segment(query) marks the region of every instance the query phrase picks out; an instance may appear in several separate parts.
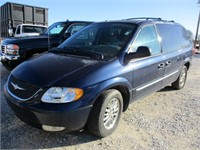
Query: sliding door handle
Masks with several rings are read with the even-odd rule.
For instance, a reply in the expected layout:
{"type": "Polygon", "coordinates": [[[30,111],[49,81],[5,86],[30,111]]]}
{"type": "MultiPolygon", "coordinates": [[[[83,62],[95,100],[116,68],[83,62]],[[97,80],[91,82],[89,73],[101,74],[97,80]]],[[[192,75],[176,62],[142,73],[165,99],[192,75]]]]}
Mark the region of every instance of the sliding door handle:
{"type": "Polygon", "coordinates": [[[168,66],[172,63],[171,62],[170,60],[164,63],[166,64],[164,65],[168,66]]]}
{"type": "Polygon", "coordinates": [[[158,69],[163,69],[164,67],[164,63],[162,63],[158,65],[158,69]]]}

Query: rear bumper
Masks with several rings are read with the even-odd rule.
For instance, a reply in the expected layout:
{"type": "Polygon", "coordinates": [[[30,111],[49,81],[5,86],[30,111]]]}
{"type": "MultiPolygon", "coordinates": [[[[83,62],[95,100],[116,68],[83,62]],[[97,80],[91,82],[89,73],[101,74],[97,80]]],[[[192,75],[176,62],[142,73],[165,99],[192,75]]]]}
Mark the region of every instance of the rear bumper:
{"type": "Polygon", "coordinates": [[[49,106],[50,107],[56,104],[48,104],[40,103],[44,106],[39,106],[40,104],[35,105],[25,104],[24,102],[20,102],[9,94],[7,90],[5,85],[4,90],[7,102],[17,116],[23,121],[32,126],[42,129],[43,126],[60,127],[64,128],[64,130],[69,131],[73,131],[81,129],[84,127],[87,121],[92,106],[87,106],[82,108],[78,108],[69,110],[63,110],[63,105],[68,105],[66,104],[61,104],[57,105],[54,109],[49,110],[49,106]]]}

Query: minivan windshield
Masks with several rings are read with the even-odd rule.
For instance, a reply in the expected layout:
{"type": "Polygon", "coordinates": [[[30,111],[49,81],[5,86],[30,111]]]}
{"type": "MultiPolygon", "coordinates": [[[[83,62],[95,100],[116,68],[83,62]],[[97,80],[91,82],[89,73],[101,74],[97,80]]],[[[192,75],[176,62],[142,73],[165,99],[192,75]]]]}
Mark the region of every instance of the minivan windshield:
{"type": "Polygon", "coordinates": [[[46,29],[41,35],[45,35],[54,36],[58,35],[64,30],[67,25],[66,23],[62,22],[57,22],[53,24],[46,29]]]}
{"type": "Polygon", "coordinates": [[[55,49],[50,50],[50,52],[68,54],[77,56],[86,57],[103,60],[109,60],[117,56],[117,55],[120,51],[130,40],[133,34],[136,29],[136,25],[132,24],[124,23],[118,23],[109,22],[105,23],[98,23],[89,25],[72,36],[55,49]]]}

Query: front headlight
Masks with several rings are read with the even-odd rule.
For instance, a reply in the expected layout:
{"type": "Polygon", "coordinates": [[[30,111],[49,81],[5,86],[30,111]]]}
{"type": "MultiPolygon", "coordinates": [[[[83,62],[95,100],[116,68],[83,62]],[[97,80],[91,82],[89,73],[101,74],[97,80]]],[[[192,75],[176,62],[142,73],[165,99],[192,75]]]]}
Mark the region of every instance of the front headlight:
{"type": "Polygon", "coordinates": [[[6,47],[6,54],[13,55],[18,55],[19,53],[19,46],[15,44],[8,44],[6,47]]]}
{"type": "Polygon", "coordinates": [[[44,95],[42,97],[42,102],[51,103],[66,103],[77,100],[81,98],[83,94],[83,90],[82,89],[74,88],[69,88],[57,87],[53,87],[49,89],[44,93],[44,95]]]}

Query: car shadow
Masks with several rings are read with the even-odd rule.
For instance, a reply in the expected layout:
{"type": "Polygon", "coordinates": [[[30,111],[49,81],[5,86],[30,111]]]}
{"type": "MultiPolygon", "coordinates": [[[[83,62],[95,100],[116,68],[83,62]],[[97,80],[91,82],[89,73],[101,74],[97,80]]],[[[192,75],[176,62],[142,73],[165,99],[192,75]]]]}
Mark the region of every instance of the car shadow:
{"type": "Polygon", "coordinates": [[[3,149],[39,149],[56,148],[60,148],[68,146],[73,146],[90,142],[100,139],[86,131],[78,132],[79,131],[69,133],[63,132],[52,133],[43,131],[38,129],[35,129],[25,124],[21,125],[17,125],[16,127],[6,131],[2,131],[1,136],[2,136],[1,147],[3,149]]]}
{"type": "Polygon", "coordinates": [[[86,130],[82,131],[68,132],[63,131],[61,132],[47,132],[30,126],[18,119],[13,112],[8,106],[4,100],[5,99],[2,100],[5,102],[1,103],[5,106],[1,111],[1,149],[39,149],[56,148],[60,147],[61,148],[67,146],[73,146],[98,140],[99,138],[91,134],[86,130]]]}
{"type": "Polygon", "coordinates": [[[165,92],[174,91],[175,89],[171,86],[167,86],[162,89],[157,92],[165,92]]]}

